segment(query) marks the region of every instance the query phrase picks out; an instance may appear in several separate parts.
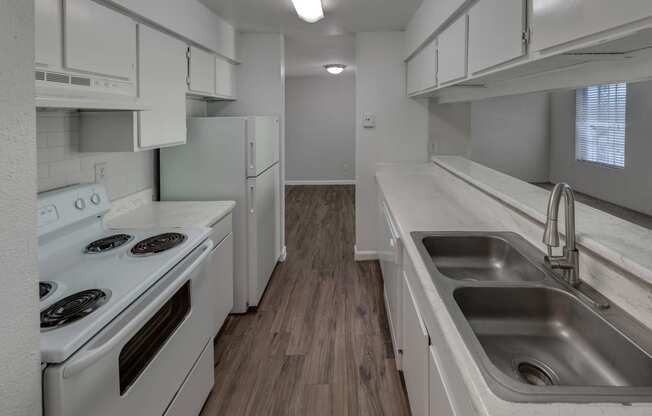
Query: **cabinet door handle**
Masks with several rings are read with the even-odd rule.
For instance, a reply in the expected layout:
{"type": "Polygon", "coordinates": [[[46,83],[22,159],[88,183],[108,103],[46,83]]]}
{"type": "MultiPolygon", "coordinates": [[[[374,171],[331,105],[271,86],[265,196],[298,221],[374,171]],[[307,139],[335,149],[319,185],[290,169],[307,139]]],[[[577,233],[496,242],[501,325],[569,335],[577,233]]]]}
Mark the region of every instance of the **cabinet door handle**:
{"type": "Polygon", "coordinates": [[[254,152],[255,150],[254,143],[255,142],[251,141],[249,143],[250,148],[249,151],[249,169],[252,170],[254,169],[254,159],[255,157],[254,152]]]}

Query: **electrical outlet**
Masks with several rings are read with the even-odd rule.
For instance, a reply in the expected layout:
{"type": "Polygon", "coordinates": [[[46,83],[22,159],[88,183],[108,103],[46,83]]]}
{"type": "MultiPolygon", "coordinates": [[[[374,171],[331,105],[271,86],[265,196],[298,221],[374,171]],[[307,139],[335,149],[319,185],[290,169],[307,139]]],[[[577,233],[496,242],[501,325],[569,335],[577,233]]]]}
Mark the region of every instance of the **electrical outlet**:
{"type": "Polygon", "coordinates": [[[95,183],[100,184],[106,184],[108,180],[108,167],[106,162],[101,162],[103,163],[99,163],[95,164],[95,183]]]}

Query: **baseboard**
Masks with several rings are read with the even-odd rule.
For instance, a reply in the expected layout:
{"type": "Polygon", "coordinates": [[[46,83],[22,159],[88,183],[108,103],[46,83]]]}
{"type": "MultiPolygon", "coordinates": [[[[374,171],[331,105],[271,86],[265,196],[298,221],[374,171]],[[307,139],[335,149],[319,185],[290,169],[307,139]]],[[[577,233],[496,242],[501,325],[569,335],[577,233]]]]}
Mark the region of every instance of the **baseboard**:
{"type": "Polygon", "coordinates": [[[354,246],[354,260],[357,261],[361,261],[378,260],[378,252],[376,251],[361,251],[357,249],[357,246],[354,246]]]}
{"type": "Polygon", "coordinates": [[[287,246],[283,246],[279,259],[279,262],[285,262],[287,258],[287,246]]]}
{"type": "Polygon", "coordinates": [[[312,186],[329,185],[355,185],[357,180],[340,179],[342,180],[286,180],[285,183],[286,186],[304,186],[308,185],[312,186]]]}

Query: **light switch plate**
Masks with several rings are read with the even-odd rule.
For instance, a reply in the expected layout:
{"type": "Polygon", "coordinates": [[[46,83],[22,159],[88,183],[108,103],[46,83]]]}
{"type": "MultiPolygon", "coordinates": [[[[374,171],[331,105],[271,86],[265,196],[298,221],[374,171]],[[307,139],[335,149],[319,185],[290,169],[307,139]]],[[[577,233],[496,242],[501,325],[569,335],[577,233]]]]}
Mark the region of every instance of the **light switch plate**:
{"type": "Polygon", "coordinates": [[[99,163],[95,164],[95,183],[104,185],[107,183],[108,179],[108,167],[106,162],[101,162],[103,163],[99,163]]]}
{"type": "Polygon", "coordinates": [[[375,116],[371,113],[364,113],[363,116],[363,127],[366,128],[374,128],[376,125],[376,120],[375,116]]]}

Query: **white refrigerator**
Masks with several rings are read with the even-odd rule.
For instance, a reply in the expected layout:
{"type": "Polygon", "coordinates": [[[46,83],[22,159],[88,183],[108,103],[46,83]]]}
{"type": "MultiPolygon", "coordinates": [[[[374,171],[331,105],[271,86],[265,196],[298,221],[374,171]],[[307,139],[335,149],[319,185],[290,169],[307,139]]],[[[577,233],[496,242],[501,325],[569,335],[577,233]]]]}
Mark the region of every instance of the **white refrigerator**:
{"type": "Polygon", "coordinates": [[[234,200],[237,204],[233,214],[235,251],[234,312],[243,313],[250,307],[257,306],[281,254],[281,199],[279,159],[280,126],[278,117],[194,117],[188,119],[188,139],[186,145],[160,150],[160,184],[161,200],[234,200]]]}

